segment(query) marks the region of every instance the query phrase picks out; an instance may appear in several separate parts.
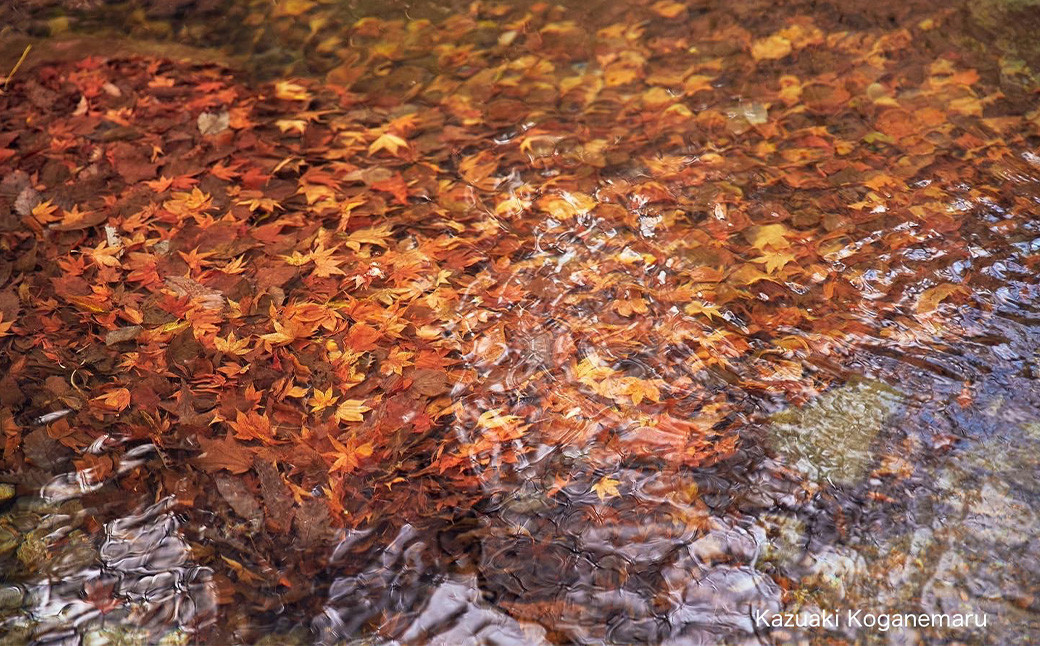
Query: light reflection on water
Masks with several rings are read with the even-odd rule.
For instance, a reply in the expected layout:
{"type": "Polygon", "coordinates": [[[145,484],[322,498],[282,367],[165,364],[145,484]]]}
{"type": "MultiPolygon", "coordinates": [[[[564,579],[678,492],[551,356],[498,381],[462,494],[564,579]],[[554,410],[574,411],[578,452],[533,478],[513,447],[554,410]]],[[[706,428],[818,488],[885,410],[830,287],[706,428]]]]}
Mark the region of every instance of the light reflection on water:
{"type": "MultiPolygon", "coordinates": [[[[212,624],[216,617],[216,594],[209,569],[193,564],[190,547],[179,532],[180,522],[170,511],[174,500],[165,499],[140,511],[105,523],[99,545],[80,536],[64,546],[64,554],[47,564],[47,578],[29,583],[23,589],[26,616],[5,621],[9,634],[18,635],[27,620],[33,625],[33,643],[48,644],[110,643],[106,640],[154,643],[175,628],[184,635],[192,635],[212,624]],[[84,569],[84,560],[91,564],[84,569]]],[[[45,538],[48,542],[60,544],[60,537],[52,533],[45,538]]]]}

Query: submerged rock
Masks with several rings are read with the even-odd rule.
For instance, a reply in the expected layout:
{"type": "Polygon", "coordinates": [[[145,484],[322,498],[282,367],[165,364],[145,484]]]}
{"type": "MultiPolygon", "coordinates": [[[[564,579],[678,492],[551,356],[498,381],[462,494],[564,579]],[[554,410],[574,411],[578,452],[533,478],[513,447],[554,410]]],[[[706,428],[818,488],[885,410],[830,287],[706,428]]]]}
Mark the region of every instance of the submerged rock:
{"type": "Polygon", "coordinates": [[[879,381],[858,379],[826,393],[804,407],[789,409],[773,416],[770,435],[775,450],[796,468],[817,482],[849,485],[860,481],[867,473],[874,459],[870,447],[888,418],[899,411],[905,398],[899,391],[879,381]]]}

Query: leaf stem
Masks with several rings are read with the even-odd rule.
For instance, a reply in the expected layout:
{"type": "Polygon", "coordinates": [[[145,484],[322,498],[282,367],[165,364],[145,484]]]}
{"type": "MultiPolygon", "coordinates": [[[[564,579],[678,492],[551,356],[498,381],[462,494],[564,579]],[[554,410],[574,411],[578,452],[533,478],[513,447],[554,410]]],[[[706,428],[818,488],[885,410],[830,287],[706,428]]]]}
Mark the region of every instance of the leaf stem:
{"type": "Polygon", "coordinates": [[[4,80],[2,87],[0,91],[6,91],[10,80],[14,75],[23,63],[31,49],[32,45],[31,44],[27,44],[20,57],[4,80]]]}

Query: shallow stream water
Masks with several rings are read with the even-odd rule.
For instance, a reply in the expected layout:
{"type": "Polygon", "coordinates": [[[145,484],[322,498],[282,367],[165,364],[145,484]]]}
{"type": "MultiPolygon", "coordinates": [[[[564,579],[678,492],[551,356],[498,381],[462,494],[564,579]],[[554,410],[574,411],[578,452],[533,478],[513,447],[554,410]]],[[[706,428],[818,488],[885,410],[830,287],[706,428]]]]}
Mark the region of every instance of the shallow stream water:
{"type": "MultiPolygon", "coordinates": [[[[14,76],[37,107],[78,103],[36,71],[86,57],[159,56],[232,68],[244,87],[271,94],[269,81],[286,78],[350,88],[349,119],[368,124],[418,113],[417,147],[433,161],[401,166],[412,193],[362,215],[395,226],[391,244],[375,250],[351,278],[391,300],[412,289],[426,304],[399,311],[452,363],[450,384],[429,376],[408,393],[448,398],[452,410],[421,429],[403,393],[389,393],[372,415],[442,449],[402,456],[344,495],[370,514],[365,522],[329,523],[322,493],[298,493],[291,532],[276,532],[282,474],[257,462],[249,477],[197,468],[182,444],[113,436],[90,451],[119,450],[118,475],[147,468],[155,477],[92,484],[70,465],[71,454],[43,436],[65,404],[39,395],[44,373],[77,380],[51,365],[16,381],[26,400],[8,405],[28,439],[20,446],[32,468],[5,472],[0,522],[0,644],[535,644],[1034,643],[1040,639],[1040,364],[1038,261],[1040,192],[1040,6],[1032,2],[740,2],[388,3],[313,1],[13,3],[0,10],[3,65],[10,67],[30,42],[32,57],[14,76]],[[884,628],[844,620],[849,609],[867,615],[975,615],[986,627],[884,628]],[[466,241],[462,251],[438,264],[378,255],[424,249],[447,237],[466,241]],[[762,614],[816,615],[839,612],[840,626],[810,628],[763,626],[762,614]],[[184,505],[170,483],[186,472],[199,476],[194,505],[184,505]],[[406,278],[379,283],[393,269],[406,278]]],[[[0,208],[16,212],[36,162],[0,157],[0,208]]],[[[292,150],[306,167],[342,172],[305,140],[292,150]]],[[[358,363],[361,372],[391,360],[376,349],[358,363]]],[[[202,239],[174,232],[169,244],[186,251],[202,239]]],[[[316,97],[309,118],[338,107],[316,97]]],[[[273,286],[291,301],[295,282],[273,286]]]]}

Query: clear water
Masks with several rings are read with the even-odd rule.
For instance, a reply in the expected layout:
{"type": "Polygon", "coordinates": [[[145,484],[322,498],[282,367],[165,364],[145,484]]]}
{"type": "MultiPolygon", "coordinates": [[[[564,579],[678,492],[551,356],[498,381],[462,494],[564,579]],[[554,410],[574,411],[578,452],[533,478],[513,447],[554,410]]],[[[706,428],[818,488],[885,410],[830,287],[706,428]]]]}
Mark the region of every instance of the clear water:
{"type": "MultiPolygon", "coordinates": [[[[115,34],[127,51],[215,60],[238,68],[249,85],[289,76],[350,83],[363,119],[397,111],[457,112],[450,127],[426,135],[454,139],[453,163],[486,151],[497,165],[465,191],[431,197],[468,236],[473,263],[456,257],[440,333],[453,359],[449,382],[428,384],[455,408],[345,495],[351,510],[369,515],[344,527],[299,511],[291,532],[272,530],[275,507],[294,504],[268,488],[265,473],[201,475],[188,506],[173,488],[186,455],[137,439],[120,459],[125,473],[145,464],[151,474],[132,487],[112,481],[94,490],[59,462],[46,474],[7,473],[21,493],[4,503],[0,529],[2,643],[498,644],[1033,643],[1040,637],[1036,469],[1040,446],[1036,266],[1040,157],[1036,98],[1040,7],[1029,2],[770,3],[743,1],[653,8],[634,3],[517,4],[269,2],[45,5],[6,7],[5,57],[31,41],[43,61],[112,52],[115,34]],[[820,611],[986,614],[986,629],[762,628],[754,613],[820,611]],[[797,49],[792,57],[748,59],[755,45],[797,49]],[[492,93],[480,74],[491,69],[516,76],[492,93]],[[781,151],[754,146],[772,140],[770,127],[786,133],[781,151]],[[436,81],[446,76],[464,103],[452,104],[436,81]],[[705,79],[670,78],[687,65],[705,79]],[[378,17],[380,30],[358,28],[363,17],[378,17]],[[637,66],[621,65],[634,50],[647,55],[637,66]],[[769,37],[800,26],[783,46],[769,37]],[[776,278],[792,261],[805,269],[776,278]],[[552,62],[541,72],[525,56],[552,62]]],[[[388,214],[402,249],[444,235],[415,202],[388,214]]],[[[389,399],[380,413],[411,422],[389,399]]],[[[59,407],[20,411],[29,420],[59,407]]]]}

